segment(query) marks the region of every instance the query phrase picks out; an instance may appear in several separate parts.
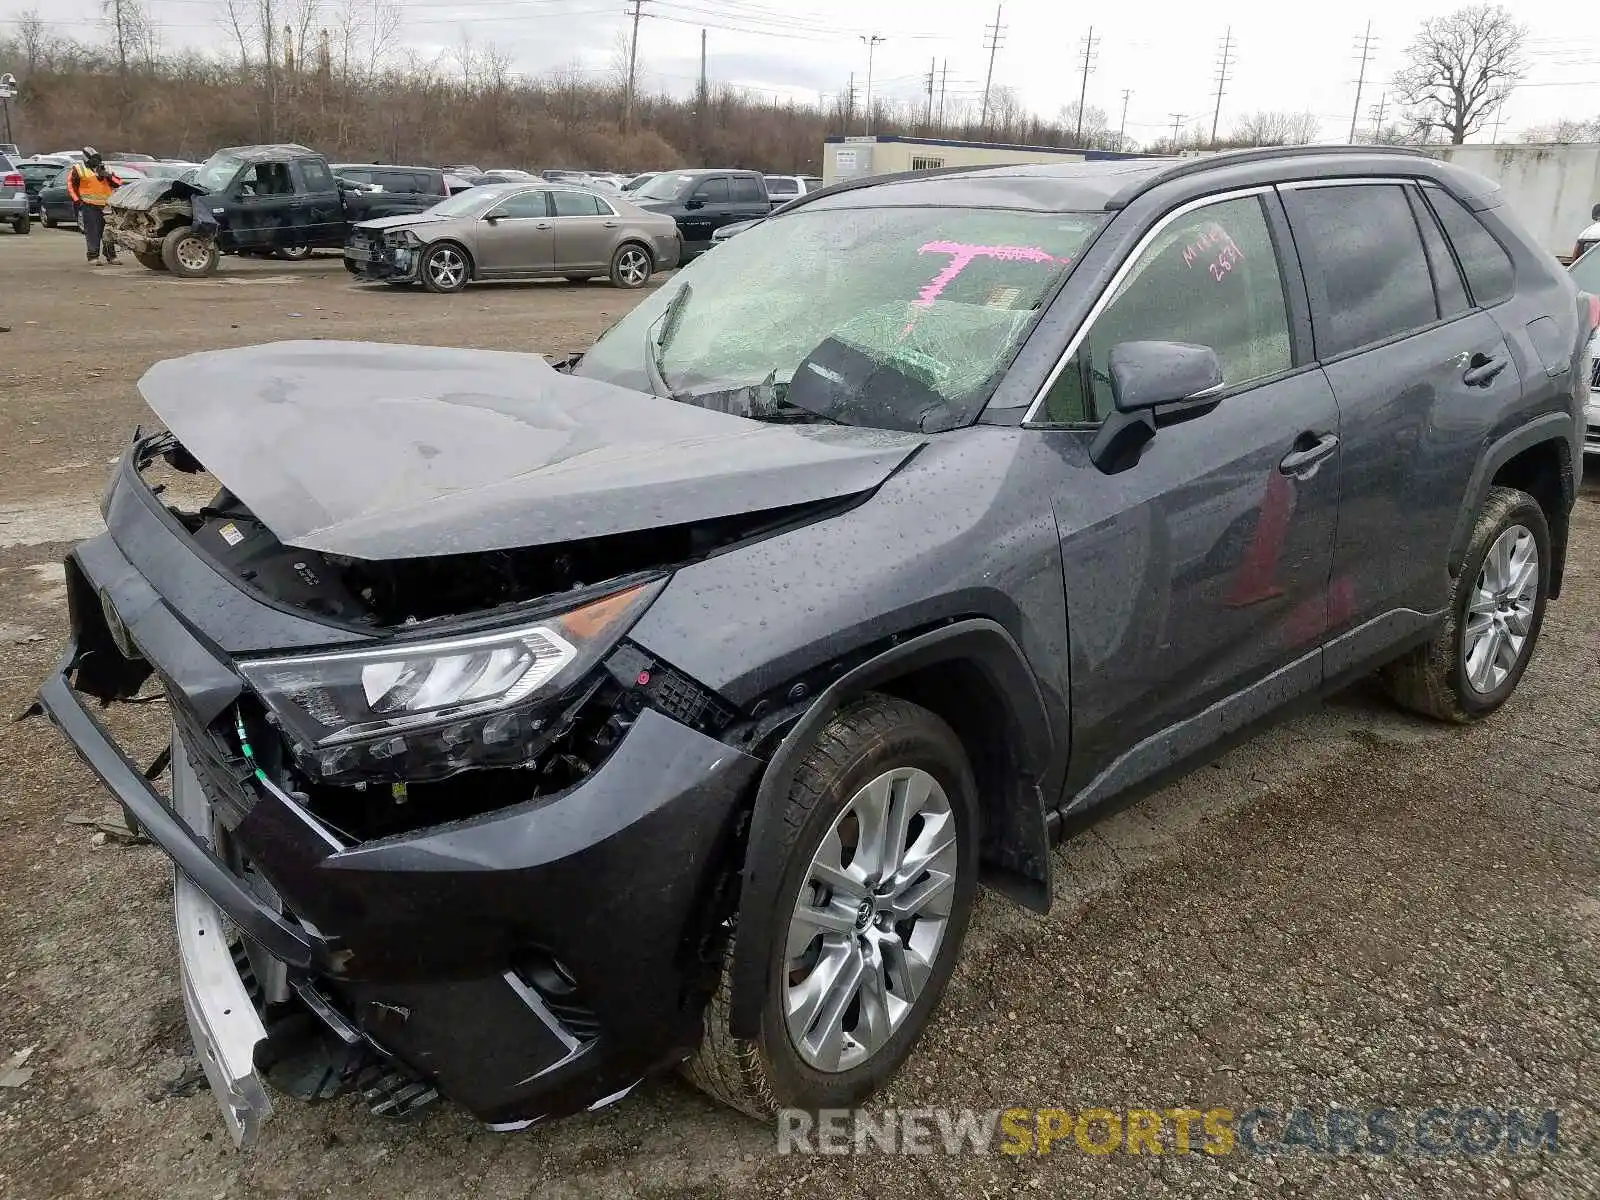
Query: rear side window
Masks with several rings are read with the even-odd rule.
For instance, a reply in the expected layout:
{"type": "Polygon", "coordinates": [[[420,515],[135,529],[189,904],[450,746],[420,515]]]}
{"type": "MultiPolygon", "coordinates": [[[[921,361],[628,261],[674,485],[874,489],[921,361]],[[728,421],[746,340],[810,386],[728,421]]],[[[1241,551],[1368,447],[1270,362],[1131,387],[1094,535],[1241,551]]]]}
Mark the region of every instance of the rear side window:
{"type": "Polygon", "coordinates": [[[1046,419],[1053,423],[1077,423],[1102,419],[1114,408],[1107,365],[1112,348],[1122,342],[1146,340],[1179,341],[1207,346],[1215,352],[1223,369],[1224,386],[1232,389],[1287,371],[1292,365],[1291,339],[1281,272],[1259,197],[1252,196],[1210,204],[1171,222],[1150,242],[1046,395],[1046,419]]]}
{"type": "Polygon", "coordinates": [[[335,183],[327,165],[319,160],[309,159],[298,160],[302,182],[307,191],[313,192],[334,191],[335,183]]]}
{"type": "Polygon", "coordinates": [[[601,209],[597,198],[587,193],[557,190],[551,193],[554,201],[555,215],[561,217],[588,216],[600,215],[601,209]]]}
{"type": "Polygon", "coordinates": [[[1314,330],[1319,357],[1330,357],[1395,337],[1436,322],[1438,314],[1421,236],[1402,185],[1364,184],[1290,190],[1284,196],[1312,300],[1314,330]]]}
{"type": "Polygon", "coordinates": [[[1474,301],[1479,307],[1492,305],[1512,296],[1514,282],[1514,269],[1509,255],[1478,218],[1457,199],[1441,188],[1432,186],[1423,189],[1458,256],[1474,301]]]}
{"type": "Polygon", "coordinates": [[[736,176],[731,179],[732,199],[736,202],[761,202],[767,200],[768,196],[763,184],[754,177],[746,176],[736,176]]]}
{"type": "Polygon", "coordinates": [[[1433,279],[1440,317],[1449,318],[1469,310],[1471,306],[1458,265],[1431,212],[1414,189],[1407,189],[1413,203],[1414,214],[1420,228],[1433,279]]]}
{"type": "Polygon", "coordinates": [[[798,194],[798,183],[792,178],[766,177],[765,182],[766,189],[770,197],[787,196],[794,196],[798,194]]]}

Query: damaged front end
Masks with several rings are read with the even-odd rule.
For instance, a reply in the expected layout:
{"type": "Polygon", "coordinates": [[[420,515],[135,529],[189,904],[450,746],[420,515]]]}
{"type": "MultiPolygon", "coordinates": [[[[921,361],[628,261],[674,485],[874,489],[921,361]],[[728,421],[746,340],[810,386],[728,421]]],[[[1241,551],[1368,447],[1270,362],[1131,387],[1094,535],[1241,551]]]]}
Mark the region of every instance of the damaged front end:
{"type": "Polygon", "coordinates": [[[163,238],[173,228],[193,225],[214,229],[216,224],[206,204],[196,200],[208,193],[205,188],[181,180],[141,179],[125,184],[114,192],[105,209],[106,232],[118,245],[136,254],[159,255],[163,238]]]}

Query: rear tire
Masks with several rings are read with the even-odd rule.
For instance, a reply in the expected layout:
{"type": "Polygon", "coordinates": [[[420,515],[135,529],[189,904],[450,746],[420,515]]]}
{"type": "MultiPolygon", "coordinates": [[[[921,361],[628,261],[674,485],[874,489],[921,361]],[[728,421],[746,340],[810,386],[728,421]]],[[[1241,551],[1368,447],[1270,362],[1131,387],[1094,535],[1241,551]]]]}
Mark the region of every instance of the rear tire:
{"type": "Polygon", "coordinates": [[[766,958],[767,994],[756,1040],[734,1039],[728,1031],[730,976],[726,963],[717,992],[707,1007],[702,1043],[684,1068],[689,1079],[715,1099],[761,1120],[783,1108],[853,1108],[894,1075],[917,1042],[952,973],[973,906],[978,867],[979,814],[976,785],[959,739],[938,715],[888,695],[869,695],[835,715],[803,759],[778,826],[786,855],[777,908],[767,928],[739,927],[735,938],[754,938],[766,958]],[[894,836],[873,838],[874,826],[894,836]]]}
{"type": "Polygon", "coordinates": [[[181,278],[198,278],[211,275],[216,271],[220,257],[215,241],[187,227],[179,227],[168,232],[162,242],[161,257],[168,271],[181,278]]]}
{"type": "Polygon", "coordinates": [[[1498,709],[1514,692],[1535,650],[1548,597],[1551,558],[1549,532],[1544,512],[1532,497],[1516,488],[1492,487],[1475,524],[1460,570],[1455,577],[1445,624],[1434,640],[1381,669],[1378,679],[1393,700],[1403,708],[1445,721],[1465,723],[1481,719],[1498,709]]]}
{"type": "Polygon", "coordinates": [[[628,242],[618,247],[612,257],[608,273],[611,283],[619,289],[636,290],[647,284],[654,270],[653,258],[645,247],[635,242],[628,242]]]}
{"type": "Polygon", "coordinates": [[[31,221],[29,215],[23,214],[15,219],[12,223],[13,232],[18,235],[26,235],[30,233],[31,227],[31,221]]]}
{"type": "Polygon", "coordinates": [[[57,228],[57,223],[47,210],[41,210],[41,221],[46,229],[53,229],[57,228]]]}
{"type": "Polygon", "coordinates": [[[312,257],[312,249],[307,246],[282,247],[273,252],[276,258],[286,261],[304,261],[312,257]]]}

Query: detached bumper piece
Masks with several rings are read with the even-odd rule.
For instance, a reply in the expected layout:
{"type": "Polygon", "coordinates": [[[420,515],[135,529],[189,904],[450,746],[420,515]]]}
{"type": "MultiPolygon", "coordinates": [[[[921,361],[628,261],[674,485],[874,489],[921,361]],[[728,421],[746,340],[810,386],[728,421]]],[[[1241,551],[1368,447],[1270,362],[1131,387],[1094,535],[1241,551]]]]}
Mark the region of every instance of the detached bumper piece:
{"type": "MultiPolygon", "coordinates": [[[[332,811],[280,764],[244,756],[234,731],[248,719],[252,744],[267,741],[267,729],[238,675],[163,597],[198,585],[165,542],[166,570],[146,574],[137,563],[158,538],[126,523],[160,520],[156,511],[111,499],[112,532],[80,545],[66,561],[74,640],[39,694],[44,709],[131,817],[174,862],[182,994],[196,1048],[235,1142],[247,1146],[271,1110],[270,1090],[312,1100],[357,1090],[383,1115],[404,1115],[442,1094],[494,1128],[515,1128],[615,1101],[645,1075],[692,1052],[718,963],[706,960],[727,865],[723,857],[758,762],[683,722],[695,716],[676,693],[647,694],[599,765],[566,790],[540,796],[529,770],[527,799],[456,820],[359,840],[357,814],[332,811]],[[153,788],[86,706],[83,691],[105,699],[128,695],[151,670],[165,686],[174,719],[172,804],[153,788]]],[[[482,783],[469,771],[456,777],[466,796],[482,783]]]]}

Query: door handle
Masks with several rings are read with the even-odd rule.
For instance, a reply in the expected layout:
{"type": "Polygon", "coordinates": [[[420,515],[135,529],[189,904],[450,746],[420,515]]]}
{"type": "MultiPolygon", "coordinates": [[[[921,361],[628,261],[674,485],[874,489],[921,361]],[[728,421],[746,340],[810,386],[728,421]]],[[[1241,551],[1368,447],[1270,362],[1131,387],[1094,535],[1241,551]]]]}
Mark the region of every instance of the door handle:
{"type": "Polygon", "coordinates": [[[615,228],[619,226],[620,222],[612,220],[604,222],[604,228],[615,228]]]}
{"type": "Polygon", "coordinates": [[[1295,440],[1295,448],[1280,460],[1279,471],[1286,475],[1307,479],[1315,473],[1321,462],[1333,454],[1339,446],[1339,437],[1331,432],[1320,435],[1305,433],[1295,440]]]}
{"type": "Polygon", "coordinates": [[[1507,358],[1476,353],[1471,357],[1468,367],[1462,375],[1463,382],[1469,386],[1486,387],[1510,364],[1507,358]]]}
{"type": "Polygon", "coordinates": [[[535,229],[544,230],[552,228],[552,225],[548,222],[539,222],[535,224],[535,229]]]}

